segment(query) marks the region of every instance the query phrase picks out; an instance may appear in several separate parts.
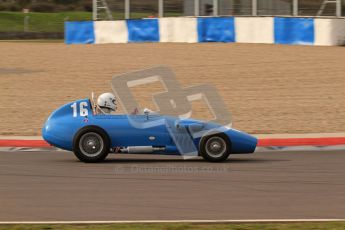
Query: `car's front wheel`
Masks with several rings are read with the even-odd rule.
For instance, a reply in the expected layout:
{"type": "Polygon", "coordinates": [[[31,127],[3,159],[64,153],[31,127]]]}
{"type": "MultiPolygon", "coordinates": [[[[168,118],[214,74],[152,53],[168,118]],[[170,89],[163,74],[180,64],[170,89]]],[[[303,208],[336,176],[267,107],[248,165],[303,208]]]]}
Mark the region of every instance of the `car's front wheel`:
{"type": "Polygon", "coordinates": [[[201,139],[199,152],[202,157],[206,160],[212,162],[220,162],[225,160],[229,157],[231,150],[231,144],[228,138],[225,134],[221,133],[217,134],[215,134],[206,136],[201,139]]]}
{"type": "Polygon", "coordinates": [[[88,163],[93,163],[103,161],[107,156],[109,152],[109,141],[107,135],[102,130],[95,127],[96,128],[89,128],[83,129],[78,132],[74,141],[74,153],[77,158],[81,161],[88,163]]]}

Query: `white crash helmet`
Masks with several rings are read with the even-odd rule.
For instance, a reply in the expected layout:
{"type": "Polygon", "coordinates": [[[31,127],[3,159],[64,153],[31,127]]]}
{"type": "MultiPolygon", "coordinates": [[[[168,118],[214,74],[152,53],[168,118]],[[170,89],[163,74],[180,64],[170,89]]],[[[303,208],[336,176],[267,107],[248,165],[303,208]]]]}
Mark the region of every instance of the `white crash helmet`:
{"type": "Polygon", "coordinates": [[[97,102],[98,107],[100,107],[102,109],[108,109],[112,111],[116,111],[117,108],[116,103],[116,97],[111,93],[103,93],[98,97],[97,102]]]}

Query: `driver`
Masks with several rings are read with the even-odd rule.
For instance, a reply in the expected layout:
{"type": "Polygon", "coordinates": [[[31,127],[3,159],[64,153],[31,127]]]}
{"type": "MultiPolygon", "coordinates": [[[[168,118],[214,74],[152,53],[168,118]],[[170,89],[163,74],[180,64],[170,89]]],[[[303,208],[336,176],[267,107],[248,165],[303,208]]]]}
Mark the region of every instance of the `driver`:
{"type": "Polygon", "coordinates": [[[111,114],[111,112],[116,111],[117,108],[116,103],[116,97],[111,93],[104,93],[100,95],[97,100],[97,107],[98,113],[105,114],[111,114]]]}

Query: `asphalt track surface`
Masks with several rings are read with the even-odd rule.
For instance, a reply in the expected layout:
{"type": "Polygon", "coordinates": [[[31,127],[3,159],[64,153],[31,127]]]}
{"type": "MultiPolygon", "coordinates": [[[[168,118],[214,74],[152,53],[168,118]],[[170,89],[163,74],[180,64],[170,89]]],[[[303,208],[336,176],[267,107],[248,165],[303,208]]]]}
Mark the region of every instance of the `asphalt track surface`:
{"type": "Polygon", "coordinates": [[[98,221],[121,220],[188,220],[253,219],[292,219],[345,218],[345,151],[283,152],[271,152],[232,156],[230,160],[223,163],[209,163],[200,159],[186,160],[175,157],[144,155],[111,155],[106,162],[97,164],[87,164],[77,161],[72,153],[59,151],[42,152],[0,152],[0,221],[98,221]]]}

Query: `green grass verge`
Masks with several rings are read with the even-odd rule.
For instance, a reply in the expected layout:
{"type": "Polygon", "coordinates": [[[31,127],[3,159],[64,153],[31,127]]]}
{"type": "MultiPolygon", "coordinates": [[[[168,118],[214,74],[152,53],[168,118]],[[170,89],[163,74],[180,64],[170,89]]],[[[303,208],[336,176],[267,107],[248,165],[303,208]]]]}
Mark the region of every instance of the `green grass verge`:
{"type": "Polygon", "coordinates": [[[21,230],[52,229],[70,230],[68,229],[87,230],[93,230],[98,229],[102,230],[119,229],[147,230],[162,230],[160,229],[169,230],[206,230],[210,229],[215,230],[272,230],[311,230],[309,229],[318,230],[345,230],[345,222],[305,222],[303,223],[253,223],[247,224],[243,223],[235,224],[218,224],[184,223],[170,223],[148,224],[99,224],[95,225],[91,224],[87,225],[0,225],[0,230],[4,229],[15,230],[21,230]]]}
{"type": "Polygon", "coordinates": [[[0,40],[0,43],[8,42],[15,43],[64,43],[64,40],[62,39],[38,39],[34,40],[26,39],[28,40],[25,39],[21,40],[0,40]]]}
{"type": "MultiPolygon", "coordinates": [[[[92,12],[68,12],[46,13],[38,13],[34,12],[25,14],[20,12],[6,12],[2,11],[0,14],[0,32],[19,32],[24,31],[24,17],[29,15],[29,25],[28,27],[29,31],[38,32],[62,32],[64,29],[64,21],[75,21],[92,20],[92,12]]],[[[147,13],[132,13],[131,16],[133,18],[142,18],[147,17],[151,14],[147,13]]],[[[124,18],[123,11],[118,13],[113,13],[114,20],[120,20],[124,18]]],[[[170,13],[166,16],[181,16],[181,14],[175,13],[170,13]]]]}
{"type": "Polygon", "coordinates": [[[91,12],[71,12],[49,13],[32,13],[24,14],[20,12],[0,12],[0,31],[7,32],[15,32],[24,31],[24,17],[29,15],[29,31],[40,32],[59,32],[63,31],[64,27],[64,21],[67,20],[72,21],[87,20],[91,20],[92,16],[91,12]]]}

